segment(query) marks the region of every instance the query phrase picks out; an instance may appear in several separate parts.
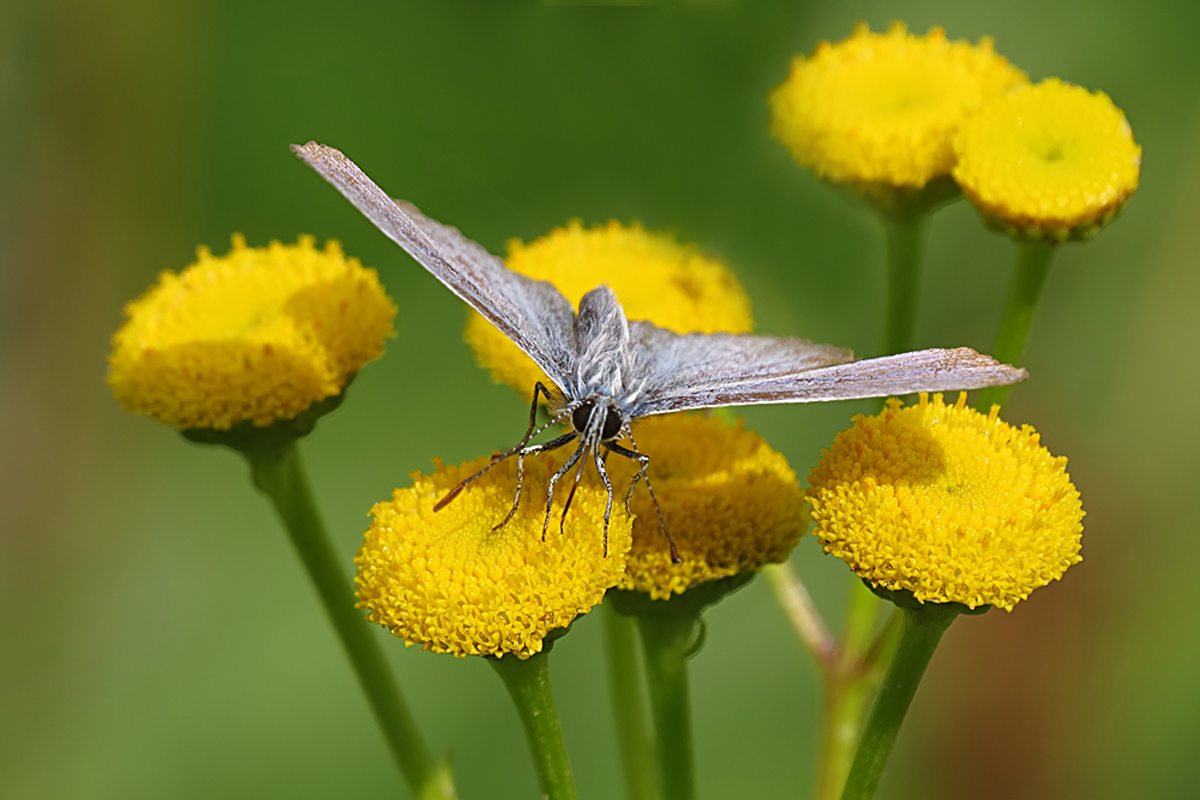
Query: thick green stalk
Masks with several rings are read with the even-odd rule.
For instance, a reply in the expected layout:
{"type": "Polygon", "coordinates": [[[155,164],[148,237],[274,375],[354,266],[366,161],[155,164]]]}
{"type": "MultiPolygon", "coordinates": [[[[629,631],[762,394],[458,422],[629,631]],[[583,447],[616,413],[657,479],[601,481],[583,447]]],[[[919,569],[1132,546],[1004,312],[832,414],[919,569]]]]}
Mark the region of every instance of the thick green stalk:
{"type": "Polygon", "coordinates": [[[912,214],[900,216],[882,216],[885,229],[887,278],[886,285],[886,310],[883,355],[890,355],[912,350],[915,334],[925,235],[928,221],[928,214],[912,214]]]}
{"type": "Polygon", "coordinates": [[[328,616],[350,660],[390,750],[414,796],[425,800],[451,800],[455,795],[448,772],[437,767],[423,738],[370,626],[356,609],[353,591],[318,512],[294,440],[273,449],[248,451],[254,484],[269,497],[317,591],[328,616]]]}
{"type": "Polygon", "coordinates": [[[645,706],[638,664],[636,625],[633,619],[619,613],[609,604],[604,604],[600,612],[603,618],[611,703],[629,800],[657,800],[659,783],[655,771],[653,745],[646,727],[645,706]]]}
{"type": "Polygon", "coordinates": [[[543,798],[547,800],[575,800],[577,796],[572,773],[563,738],[551,687],[549,671],[549,653],[544,651],[522,660],[513,655],[487,658],[489,662],[504,682],[512,698],[526,734],[543,798]]]}
{"type": "Polygon", "coordinates": [[[689,614],[690,609],[680,608],[680,613],[646,614],[637,617],[645,656],[652,718],[656,735],[664,800],[693,800],[695,793],[695,776],[688,668],[687,661],[696,650],[700,623],[697,611],[689,614]]]}
{"type": "Polygon", "coordinates": [[[960,606],[927,603],[921,607],[904,609],[900,641],[864,729],[842,798],[846,800],[871,800],[899,730],[923,675],[944,632],[960,611],[960,606]]]}
{"type": "MultiPolygon", "coordinates": [[[[1019,243],[1012,282],[1005,312],[992,354],[999,362],[1021,366],[1039,300],[1049,271],[1059,245],[1038,243],[1019,243]]],[[[984,389],[979,394],[977,408],[984,413],[988,413],[992,405],[1003,405],[1013,387],[1009,385],[984,389]]]]}

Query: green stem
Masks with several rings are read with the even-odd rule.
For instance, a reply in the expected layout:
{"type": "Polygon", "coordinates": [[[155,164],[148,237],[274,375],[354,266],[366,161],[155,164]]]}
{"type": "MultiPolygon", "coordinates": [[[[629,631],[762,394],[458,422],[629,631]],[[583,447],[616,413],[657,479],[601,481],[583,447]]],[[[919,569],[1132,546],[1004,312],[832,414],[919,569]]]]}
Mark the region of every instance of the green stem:
{"type": "Polygon", "coordinates": [[[487,659],[504,682],[515,705],[526,734],[543,798],[547,800],[575,800],[577,795],[552,692],[549,671],[549,653],[544,651],[522,660],[511,654],[487,659]]]}
{"type": "Polygon", "coordinates": [[[876,638],[876,629],[882,601],[857,577],[853,577],[840,650],[825,683],[822,709],[820,749],[815,797],[819,800],[835,800],[840,797],[851,767],[866,713],[876,685],[864,676],[864,667],[876,638]]]}
{"type": "Polygon", "coordinates": [[[637,660],[636,624],[633,619],[619,613],[609,604],[604,604],[600,612],[603,617],[611,703],[629,800],[656,800],[658,796],[658,783],[653,756],[653,746],[646,727],[644,699],[637,660]]]}
{"type": "Polygon", "coordinates": [[[390,750],[413,794],[423,800],[449,800],[455,796],[449,774],[436,766],[371,628],[355,608],[354,594],[317,509],[294,441],[270,450],[247,451],[254,484],[269,497],[317,591],[329,618],[353,667],[390,750]]]}
{"type": "MultiPolygon", "coordinates": [[[[1059,245],[1039,243],[1019,243],[1012,282],[1005,312],[992,354],[999,362],[1021,366],[1038,303],[1049,271],[1059,245]]],[[[1011,385],[985,388],[979,394],[977,407],[984,413],[988,413],[992,405],[1003,405],[1012,389],[1011,385]]]]}
{"type": "Polygon", "coordinates": [[[883,356],[909,351],[913,349],[920,285],[924,241],[928,218],[926,213],[898,216],[883,216],[886,243],[887,297],[883,356]]]}
{"type": "Polygon", "coordinates": [[[865,728],[842,796],[843,800],[871,800],[899,730],[926,669],[943,634],[960,611],[960,607],[927,603],[921,607],[904,610],[901,638],[891,665],[885,677],[865,728]]]}
{"type": "Polygon", "coordinates": [[[696,651],[700,627],[699,612],[691,613],[691,609],[680,607],[678,613],[644,614],[637,617],[643,644],[652,714],[659,758],[664,800],[692,800],[695,795],[695,779],[688,670],[687,661],[696,651]]]}

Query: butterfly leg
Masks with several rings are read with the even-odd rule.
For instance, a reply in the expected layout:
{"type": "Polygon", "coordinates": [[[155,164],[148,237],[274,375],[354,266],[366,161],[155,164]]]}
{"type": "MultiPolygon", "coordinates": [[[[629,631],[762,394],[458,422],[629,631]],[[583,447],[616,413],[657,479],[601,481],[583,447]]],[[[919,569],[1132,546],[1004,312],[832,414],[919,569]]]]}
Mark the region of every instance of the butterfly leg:
{"type": "MultiPolygon", "coordinates": [[[[639,473],[634,479],[634,484],[639,477],[644,478],[663,531],[668,541],[672,563],[677,564],[681,563],[677,548],[666,524],[647,472],[649,461],[649,456],[637,451],[636,444],[630,435],[630,440],[634,445],[634,449],[630,450],[611,442],[604,442],[604,446],[612,452],[639,462],[639,473]]],[[[632,483],[626,499],[627,505],[633,489],[632,483]]]]}
{"type": "Polygon", "coordinates": [[[580,482],[586,461],[581,459],[575,473],[574,479],[569,493],[566,499],[560,519],[560,534],[564,533],[565,521],[566,517],[580,482]]]}
{"type": "Polygon", "coordinates": [[[548,442],[523,448],[517,452],[517,485],[513,503],[507,515],[498,524],[493,527],[493,531],[498,530],[510,521],[516,512],[522,492],[524,477],[523,459],[529,455],[535,455],[557,449],[572,441],[578,435],[574,432],[570,432],[548,442]]]}
{"type": "Polygon", "coordinates": [[[505,452],[494,454],[489,464],[482,469],[464,479],[440,500],[434,505],[434,512],[439,511],[457,497],[466,486],[480,477],[497,464],[525,448],[529,441],[554,423],[554,419],[535,430],[538,405],[539,393],[544,395],[548,402],[552,399],[548,389],[539,381],[535,385],[531,407],[529,426],[523,438],[515,445],[505,452]]]}
{"type": "Polygon", "coordinates": [[[638,470],[634,475],[631,481],[625,497],[625,506],[627,514],[632,515],[631,502],[635,487],[642,476],[644,469],[644,467],[638,470]]]}
{"type": "MultiPolygon", "coordinates": [[[[542,382],[538,381],[535,385],[531,406],[529,424],[526,432],[521,441],[506,453],[494,458],[494,460],[501,460],[526,446],[531,439],[538,434],[535,431],[537,416],[539,394],[544,395],[548,403],[552,401],[551,394],[542,382]]],[[[537,432],[543,431],[549,423],[539,428],[537,432]]]]}
{"type": "Polygon", "coordinates": [[[613,488],[605,467],[604,458],[599,450],[595,450],[594,455],[595,463],[602,480],[607,490],[607,499],[604,517],[603,536],[603,553],[606,558],[608,552],[608,532],[613,502],[613,488]]]}
{"type": "MultiPolygon", "coordinates": [[[[579,460],[588,446],[587,441],[582,441],[579,446],[557,472],[550,479],[547,491],[547,498],[546,513],[543,525],[542,538],[544,542],[552,511],[553,492],[557,483],[579,460]]],[[[577,435],[573,432],[559,439],[573,438],[577,435]]]]}

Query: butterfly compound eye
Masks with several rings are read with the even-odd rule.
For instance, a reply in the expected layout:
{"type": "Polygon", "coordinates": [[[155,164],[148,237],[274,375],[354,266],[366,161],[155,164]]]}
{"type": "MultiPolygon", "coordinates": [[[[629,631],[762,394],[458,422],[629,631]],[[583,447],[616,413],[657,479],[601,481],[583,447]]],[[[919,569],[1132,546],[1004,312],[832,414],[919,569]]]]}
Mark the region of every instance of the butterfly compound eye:
{"type": "Polygon", "coordinates": [[[572,422],[575,430],[582,433],[586,428],[594,406],[593,402],[589,400],[584,403],[574,410],[572,417],[572,422]]]}
{"type": "Polygon", "coordinates": [[[607,409],[602,432],[602,439],[607,440],[616,436],[621,429],[622,421],[621,415],[614,408],[607,409]]]}

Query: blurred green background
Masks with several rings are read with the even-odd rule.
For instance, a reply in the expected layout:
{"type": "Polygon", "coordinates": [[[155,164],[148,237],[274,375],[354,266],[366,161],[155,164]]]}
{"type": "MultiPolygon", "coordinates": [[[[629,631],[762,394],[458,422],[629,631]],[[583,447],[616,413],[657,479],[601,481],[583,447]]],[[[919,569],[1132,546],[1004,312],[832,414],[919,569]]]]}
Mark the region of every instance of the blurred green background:
{"type": "MultiPolygon", "coordinates": [[[[527,400],[489,381],[460,340],[465,309],[288,152],[287,144],[315,139],[341,147],[384,186],[501,253],[507,237],[533,238],[574,216],[592,224],[614,218],[672,230],[733,265],[753,296],[760,332],[802,335],[875,353],[881,333],[882,238],[875,220],[797,168],[767,133],[766,92],[784,78],[790,55],[848,35],[857,20],[945,26],[952,39],[994,35],[999,50],[1037,79],[1056,75],[1108,93],[1127,114],[1145,154],[1142,187],[1123,218],[1091,244],[1066,246],[1050,277],[1027,363],[1034,378],[1015,392],[1005,417],[1037,426],[1053,453],[1067,455],[1087,510],[1083,563],[1015,609],[957,623],[935,659],[884,780],[880,798],[1161,798],[1194,796],[1200,777],[1200,645],[1191,583],[1200,552],[1195,500],[1197,359],[1200,288],[1195,239],[1200,210],[1200,6],[1194,2],[712,2],[661,7],[595,8],[500,4],[13,0],[0,4],[0,578],[0,796],[7,798],[144,798],[404,796],[405,792],[295,556],[238,458],[121,412],[104,385],[108,343],[124,305],[164,270],[186,267],[200,242],[223,253],[234,230],[259,245],[305,232],[336,239],[379,273],[401,310],[387,357],[363,371],[344,406],[302,446],[348,571],[371,505],[437,456],[458,462],[509,444],[520,431],[527,400]]],[[[711,612],[707,647],[692,665],[701,797],[809,797],[818,703],[815,672],[760,581],[711,612]]],[[[452,752],[463,798],[533,797],[537,789],[514,711],[486,664],[407,649],[380,631],[435,750],[452,752]]],[[[960,202],[933,221],[917,344],[991,346],[1014,250],[960,202]]],[[[621,795],[596,619],[584,618],[554,652],[555,685],[581,794],[594,799],[621,795]]],[[[753,409],[744,414],[803,474],[863,403],[753,409]]],[[[804,540],[793,558],[830,618],[840,616],[847,570],[804,540]]]]}

